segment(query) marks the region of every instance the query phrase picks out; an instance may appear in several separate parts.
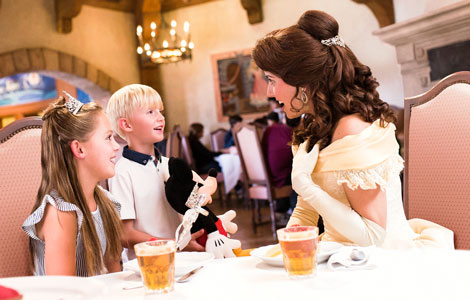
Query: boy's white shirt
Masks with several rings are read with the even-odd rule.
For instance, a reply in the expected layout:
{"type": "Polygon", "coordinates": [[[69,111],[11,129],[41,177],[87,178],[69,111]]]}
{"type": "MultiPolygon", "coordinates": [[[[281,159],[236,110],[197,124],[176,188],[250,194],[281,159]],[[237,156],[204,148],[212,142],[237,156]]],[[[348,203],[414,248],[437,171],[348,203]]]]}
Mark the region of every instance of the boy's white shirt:
{"type": "MultiPolygon", "coordinates": [[[[152,160],[149,160],[145,166],[123,157],[117,162],[115,176],[109,180],[109,188],[111,192],[121,205],[121,220],[134,219],[134,228],[139,231],[144,232],[156,237],[163,238],[175,238],[175,232],[183,217],[174,210],[168,202],[165,195],[165,183],[169,177],[168,163],[169,158],[162,156],[160,162],[155,166],[152,160]]],[[[133,249],[128,249],[128,259],[133,259],[135,256],[133,249]]]]}

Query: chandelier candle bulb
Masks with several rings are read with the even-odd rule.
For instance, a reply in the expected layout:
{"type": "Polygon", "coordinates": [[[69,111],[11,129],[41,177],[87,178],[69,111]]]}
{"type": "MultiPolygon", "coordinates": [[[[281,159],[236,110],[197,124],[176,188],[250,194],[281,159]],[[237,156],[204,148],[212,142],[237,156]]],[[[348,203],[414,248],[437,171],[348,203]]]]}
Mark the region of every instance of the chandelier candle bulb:
{"type": "Polygon", "coordinates": [[[137,52],[144,64],[151,63],[159,64],[164,63],[171,63],[192,58],[192,49],[194,48],[194,44],[191,40],[190,29],[190,23],[186,20],[181,23],[183,31],[180,36],[178,32],[176,20],[171,20],[170,24],[166,23],[162,14],[160,18],[161,19],[150,22],[150,26],[146,25],[144,29],[142,25],[136,26],[136,33],[138,37],[138,41],[137,52]],[[150,30],[150,32],[142,32],[145,30],[150,30]]]}

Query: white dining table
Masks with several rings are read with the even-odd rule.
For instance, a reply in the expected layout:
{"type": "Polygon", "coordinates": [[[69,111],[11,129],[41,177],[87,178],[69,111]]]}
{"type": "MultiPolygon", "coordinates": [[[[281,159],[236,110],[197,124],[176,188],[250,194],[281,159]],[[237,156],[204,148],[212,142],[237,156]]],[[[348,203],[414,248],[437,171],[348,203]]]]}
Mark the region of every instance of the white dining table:
{"type": "Polygon", "coordinates": [[[326,264],[318,264],[316,277],[300,280],[291,280],[283,268],[270,266],[257,257],[246,257],[212,260],[186,283],[175,283],[174,291],[163,295],[145,295],[143,288],[123,291],[124,287],[137,286],[140,282],[140,276],[131,271],[126,271],[89,278],[104,283],[107,289],[101,299],[218,299],[284,299],[288,300],[303,299],[438,299],[470,299],[470,251],[461,250],[410,249],[406,250],[387,250],[376,248],[371,254],[369,262],[377,267],[367,270],[354,270],[331,271],[326,264]]]}

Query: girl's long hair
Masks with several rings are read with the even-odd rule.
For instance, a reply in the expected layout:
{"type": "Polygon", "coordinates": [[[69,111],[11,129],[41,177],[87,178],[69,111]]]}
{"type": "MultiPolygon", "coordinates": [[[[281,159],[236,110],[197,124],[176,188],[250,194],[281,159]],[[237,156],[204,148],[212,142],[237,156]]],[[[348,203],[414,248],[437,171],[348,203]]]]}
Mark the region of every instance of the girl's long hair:
{"type": "Polygon", "coordinates": [[[304,126],[293,133],[293,144],[299,144],[308,139],[310,148],[320,140],[322,149],[331,143],[332,136],[338,122],[344,115],[357,114],[366,122],[372,122],[380,118],[380,124],[383,128],[386,122],[396,123],[396,115],[386,102],[381,100],[376,89],[379,85],[368,66],[361,64],[349,47],[336,45],[328,46],[320,42],[338,35],[338,23],[332,16],[320,11],[311,10],[304,13],[300,18],[297,24],[280,30],[275,30],[257,42],[252,54],[254,61],[262,70],[270,72],[280,77],[288,84],[297,87],[297,93],[300,87],[307,87],[306,91],[313,104],[313,114],[307,114],[304,119],[304,126]]]}
{"type": "MultiPolygon", "coordinates": [[[[37,209],[41,204],[45,195],[54,191],[66,202],[76,205],[83,214],[81,233],[84,247],[86,262],[86,269],[89,276],[99,274],[104,268],[104,263],[101,254],[100,242],[96,231],[91,212],[88,206],[80,184],[73,154],[70,145],[73,140],[87,141],[95,127],[98,114],[103,113],[101,106],[93,102],[83,106],[75,116],[65,106],[66,100],[61,96],[57,101],[49,106],[44,112],[43,117],[44,121],[41,136],[41,156],[42,178],[33,211],[37,209]]],[[[122,229],[118,214],[113,204],[99,187],[95,185],[94,195],[103,223],[106,236],[107,246],[104,256],[119,260],[121,253],[121,241],[122,229]]],[[[33,250],[30,243],[31,258],[33,250]]]]}

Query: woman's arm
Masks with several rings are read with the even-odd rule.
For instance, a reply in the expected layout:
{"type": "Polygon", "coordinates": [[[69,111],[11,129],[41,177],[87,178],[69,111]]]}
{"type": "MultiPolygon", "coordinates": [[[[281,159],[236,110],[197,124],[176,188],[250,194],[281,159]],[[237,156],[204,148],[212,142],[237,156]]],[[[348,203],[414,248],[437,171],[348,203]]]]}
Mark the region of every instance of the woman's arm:
{"type": "Polygon", "coordinates": [[[75,211],[67,212],[61,211],[49,204],[46,206],[42,224],[38,226],[38,236],[44,240],[45,244],[45,271],[46,275],[63,275],[76,276],[76,252],[77,222],[77,217],[75,211]]]}
{"type": "MultiPolygon", "coordinates": [[[[348,187],[346,183],[343,183],[344,190],[351,206],[358,214],[376,223],[385,229],[386,227],[387,204],[385,191],[381,191],[380,186],[373,190],[364,190],[360,188],[353,190],[348,187]]],[[[358,134],[371,125],[371,124],[362,120],[356,115],[350,115],[340,119],[333,135],[332,142],[342,138],[348,135],[354,135],[358,134]]]]}
{"type": "Polygon", "coordinates": [[[379,188],[381,187],[371,190],[364,190],[358,187],[356,190],[352,190],[348,187],[346,183],[343,183],[344,190],[351,206],[358,214],[374,222],[379,225],[384,229],[386,229],[387,214],[387,210],[386,193],[379,188]]]}

